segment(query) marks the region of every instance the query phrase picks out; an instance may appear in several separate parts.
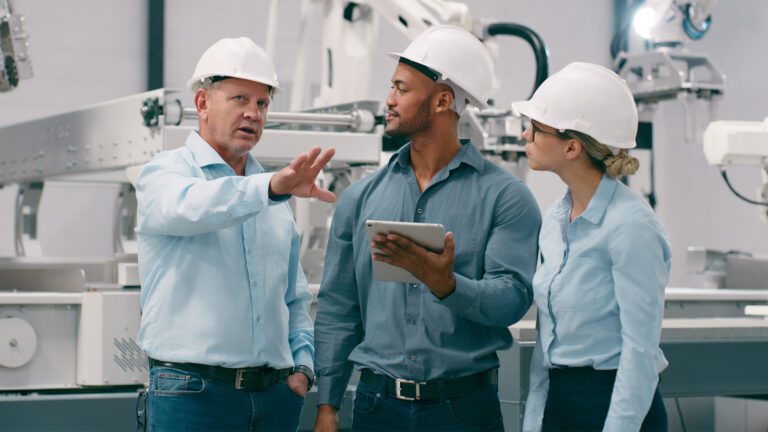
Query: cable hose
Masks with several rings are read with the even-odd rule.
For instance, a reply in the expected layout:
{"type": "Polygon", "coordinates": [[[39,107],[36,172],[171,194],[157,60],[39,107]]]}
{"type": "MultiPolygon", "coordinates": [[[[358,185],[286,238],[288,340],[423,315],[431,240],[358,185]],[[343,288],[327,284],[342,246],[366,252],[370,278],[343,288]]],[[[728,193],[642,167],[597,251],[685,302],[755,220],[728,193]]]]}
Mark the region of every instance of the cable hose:
{"type": "Polygon", "coordinates": [[[494,23],[488,25],[487,31],[490,36],[506,35],[518,37],[526,41],[531,47],[534,53],[536,64],[536,71],[534,87],[529,97],[530,98],[549,75],[549,54],[543,39],[535,31],[528,27],[523,25],[512,23],[494,23]]]}
{"type": "Polygon", "coordinates": [[[768,202],[763,202],[750,199],[737,192],[732,185],[729,180],[725,169],[721,169],[721,175],[729,189],[734,194],[739,198],[751,204],[764,206],[768,206],[768,202]]]}

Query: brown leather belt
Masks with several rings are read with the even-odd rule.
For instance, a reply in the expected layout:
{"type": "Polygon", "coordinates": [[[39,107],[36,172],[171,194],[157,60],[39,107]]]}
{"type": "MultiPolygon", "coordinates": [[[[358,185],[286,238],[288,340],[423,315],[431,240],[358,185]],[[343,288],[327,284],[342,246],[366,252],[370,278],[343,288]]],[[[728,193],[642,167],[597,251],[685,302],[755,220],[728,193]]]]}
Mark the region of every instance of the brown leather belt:
{"type": "Polygon", "coordinates": [[[168,367],[193,372],[210,379],[221,382],[233,384],[236,389],[246,389],[252,391],[262,391],[272,384],[281,381],[290,375],[291,369],[289,368],[279,370],[268,367],[245,368],[237,369],[191,363],[178,363],[162,361],[154,359],[150,359],[150,366],[159,367],[168,367]]]}
{"type": "Polygon", "coordinates": [[[422,382],[400,379],[394,379],[384,375],[377,374],[368,369],[362,369],[360,381],[370,386],[384,390],[398,399],[405,400],[427,400],[444,398],[448,399],[466,396],[473,391],[486,386],[497,384],[498,380],[497,369],[491,369],[475,374],[451,380],[441,381],[422,382]]]}

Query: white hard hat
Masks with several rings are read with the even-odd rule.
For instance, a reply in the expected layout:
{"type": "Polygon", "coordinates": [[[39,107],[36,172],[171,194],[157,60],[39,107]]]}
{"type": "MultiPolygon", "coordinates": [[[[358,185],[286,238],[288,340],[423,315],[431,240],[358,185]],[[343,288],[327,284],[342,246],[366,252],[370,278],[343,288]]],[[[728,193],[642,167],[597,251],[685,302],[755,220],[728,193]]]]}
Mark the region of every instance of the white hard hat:
{"type": "Polygon", "coordinates": [[[560,130],[569,129],[587,134],[602,144],[619,149],[630,149],[636,146],[635,138],[638,126],[638,114],[633,96],[623,79],[609,69],[595,64],[574,62],[546,79],[536,91],[530,100],[512,103],[513,109],[523,115],[560,130]]]}
{"type": "Polygon", "coordinates": [[[485,47],[474,35],[459,27],[448,25],[438,25],[430,28],[422,33],[401,53],[387,53],[392,57],[398,59],[404,59],[424,66],[440,74],[440,79],[448,84],[464,93],[471,104],[480,108],[486,108],[492,86],[494,66],[490,55],[485,47]]]}
{"type": "Polygon", "coordinates": [[[194,91],[194,86],[207,78],[214,76],[221,76],[239,78],[265,84],[275,89],[280,89],[274,64],[265,51],[246,36],[238,38],[227,38],[221,39],[208,48],[200,57],[192,77],[187,83],[187,88],[194,91]]]}

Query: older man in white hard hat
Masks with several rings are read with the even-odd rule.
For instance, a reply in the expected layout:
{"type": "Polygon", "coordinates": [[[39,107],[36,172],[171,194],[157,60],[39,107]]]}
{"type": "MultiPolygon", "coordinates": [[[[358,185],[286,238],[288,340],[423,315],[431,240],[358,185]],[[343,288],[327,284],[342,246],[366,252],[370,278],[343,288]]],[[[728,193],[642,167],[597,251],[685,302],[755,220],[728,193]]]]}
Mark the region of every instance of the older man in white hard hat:
{"type": "Polygon", "coordinates": [[[403,53],[393,55],[399,62],[391,79],[392,89],[387,99],[386,133],[410,139],[381,170],[346,189],[339,202],[332,225],[315,323],[318,402],[317,430],[335,430],[338,424],[336,415],[354,367],[361,372],[353,409],[353,430],[421,430],[503,430],[497,387],[498,351],[509,348],[513,342],[507,327],[521,318],[532,303],[531,279],[537,263],[537,237],[542,217],[528,187],[510,174],[486,160],[472,143],[458,138],[458,121],[467,104],[485,108],[492,83],[493,63],[479,39],[455,26],[437,26],[418,36],[403,53]],[[367,238],[365,220],[439,223],[447,229],[442,253],[430,251],[395,233],[367,238]],[[411,273],[419,282],[407,283],[376,280],[372,272],[374,260],[400,267],[411,273]]]}
{"type": "Polygon", "coordinates": [[[276,173],[267,173],[249,153],[261,137],[273,92],[279,88],[274,65],[263,50],[246,37],[216,41],[201,57],[188,87],[193,91],[200,129],[189,134],[185,147],[160,153],[142,169],[137,181],[139,262],[142,285],[142,320],[137,341],[150,357],[150,378],[146,401],[148,428],[154,431],[177,430],[271,430],[296,431],[305,395],[313,380],[313,332],[309,309],[312,298],[299,262],[299,239],[287,199],[291,196],[312,197],[331,202],[336,198],[331,192],[314,187],[317,174],[333,155],[333,150],[314,149],[295,158],[288,167],[276,173]]]}

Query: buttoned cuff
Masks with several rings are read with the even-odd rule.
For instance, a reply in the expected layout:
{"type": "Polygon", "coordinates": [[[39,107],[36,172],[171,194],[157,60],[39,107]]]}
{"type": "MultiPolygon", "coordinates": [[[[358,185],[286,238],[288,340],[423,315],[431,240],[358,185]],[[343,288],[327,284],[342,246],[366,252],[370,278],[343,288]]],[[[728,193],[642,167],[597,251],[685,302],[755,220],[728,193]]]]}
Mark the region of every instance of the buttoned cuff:
{"type": "Polygon", "coordinates": [[[470,279],[455,273],[454,274],[456,284],[454,292],[441,300],[438,301],[453,311],[463,315],[469,310],[475,307],[478,291],[475,285],[476,281],[470,279]]]}
{"type": "Polygon", "coordinates": [[[317,396],[317,405],[330,405],[340,410],[346,390],[347,382],[340,383],[344,380],[325,376],[316,378],[316,383],[318,391],[317,396]]]}
{"type": "Polygon", "coordinates": [[[642,422],[635,422],[624,420],[614,417],[609,416],[606,420],[603,429],[604,432],[637,432],[640,430],[642,422]]]}
{"type": "Polygon", "coordinates": [[[314,371],[313,352],[307,347],[302,347],[293,354],[294,366],[302,365],[308,367],[314,371]]]}

